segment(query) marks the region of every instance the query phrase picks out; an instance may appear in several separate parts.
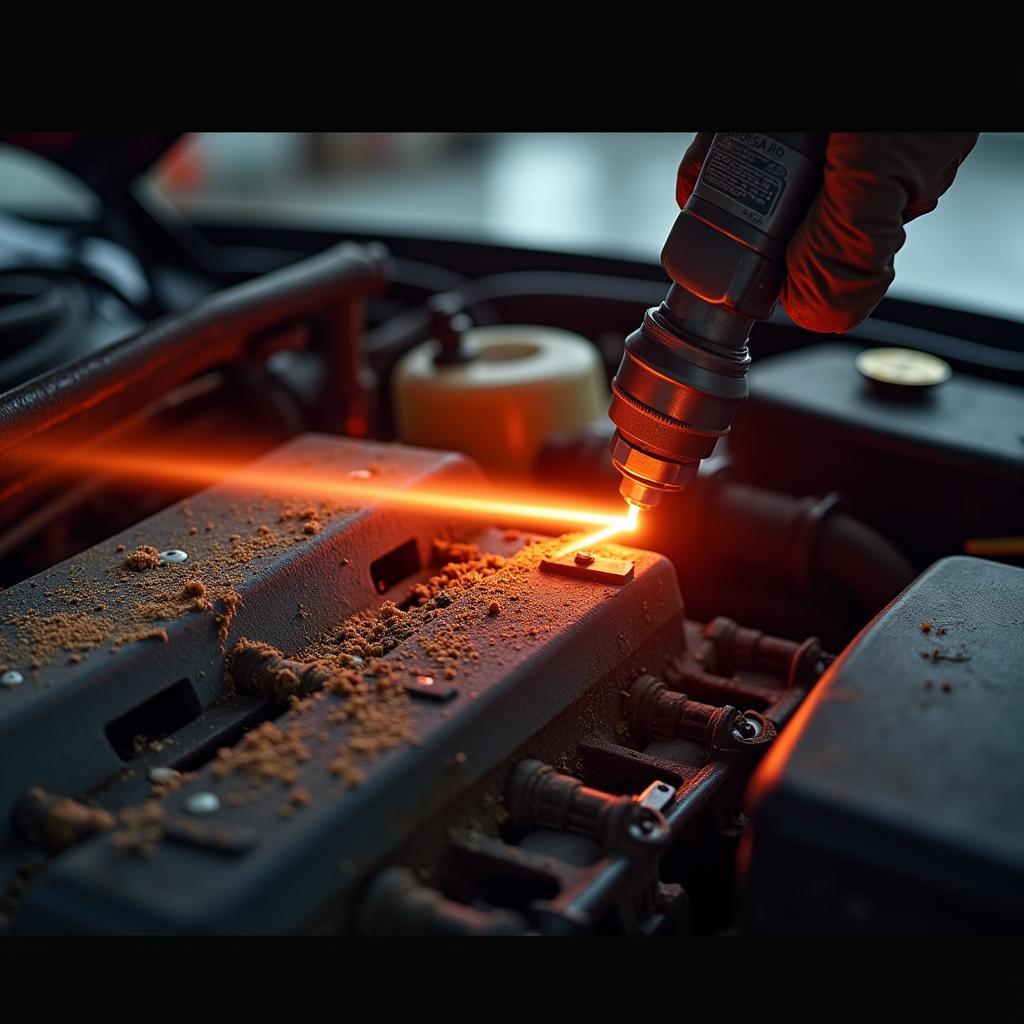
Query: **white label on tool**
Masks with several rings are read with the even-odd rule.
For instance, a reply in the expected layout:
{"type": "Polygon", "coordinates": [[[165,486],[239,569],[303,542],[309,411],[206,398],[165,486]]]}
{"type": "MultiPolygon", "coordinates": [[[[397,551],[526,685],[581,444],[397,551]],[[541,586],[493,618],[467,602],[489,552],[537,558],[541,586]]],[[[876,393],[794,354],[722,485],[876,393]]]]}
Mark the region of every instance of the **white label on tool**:
{"type": "Polygon", "coordinates": [[[805,159],[803,155],[769,136],[757,133],[717,133],[693,193],[772,235],[779,235],[778,225],[772,223],[773,215],[778,209],[792,174],[805,159]]]}

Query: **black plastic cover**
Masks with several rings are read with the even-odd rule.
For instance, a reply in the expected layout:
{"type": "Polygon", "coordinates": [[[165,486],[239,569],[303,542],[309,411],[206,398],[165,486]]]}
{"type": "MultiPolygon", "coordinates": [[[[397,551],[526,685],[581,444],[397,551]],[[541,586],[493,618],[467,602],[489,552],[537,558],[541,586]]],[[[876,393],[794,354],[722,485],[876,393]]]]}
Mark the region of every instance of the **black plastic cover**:
{"type": "Polygon", "coordinates": [[[744,851],[748,913],[753,928],[789,931],[882,931],[1019,930],[1024,919],[1024,788],[1021,755],[1024,714],[1024,570],[980,559],[956,557],[937,562],[866,628],[829,670],[760,766],[747,795],[754,826],[744,851]]]}
{"type": "Polygon", "coordinates": [[[1024,498],[1024,390],[959,372],[933,390],[900,400],[877,393],[853,364],[862,346],[841,342],[823,343],[761,361],[757,359],[756,350],[749,375],[750,397],[737,412],[728,441],[735,475],[745,482],[798,495],[840,491],[849,512],[883,532],[922,568],[952,551],[961,551],[967,538],[1018,535],[1024,498]]]}

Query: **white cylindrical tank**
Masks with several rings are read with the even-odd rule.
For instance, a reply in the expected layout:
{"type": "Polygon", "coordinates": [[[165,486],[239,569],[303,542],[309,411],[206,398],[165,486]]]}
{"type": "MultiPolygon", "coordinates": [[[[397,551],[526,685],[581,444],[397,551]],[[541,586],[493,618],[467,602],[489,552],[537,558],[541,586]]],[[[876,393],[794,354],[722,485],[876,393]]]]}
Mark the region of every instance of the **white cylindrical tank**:
{"type": "Polygon", "coordinates": [[[471,456],[496,479],[528,476],[546,438],[552,433],[574,430],[607,415],[609,395],[597,347],[579,335],[546,326],[478,326],[462,334],[462,347],[470,358],[457,364],[436,364],[437,341],[422,343],[403,357],[395,369],[392,387],[399,440],[408,444],[460,451],[471,456]]]}

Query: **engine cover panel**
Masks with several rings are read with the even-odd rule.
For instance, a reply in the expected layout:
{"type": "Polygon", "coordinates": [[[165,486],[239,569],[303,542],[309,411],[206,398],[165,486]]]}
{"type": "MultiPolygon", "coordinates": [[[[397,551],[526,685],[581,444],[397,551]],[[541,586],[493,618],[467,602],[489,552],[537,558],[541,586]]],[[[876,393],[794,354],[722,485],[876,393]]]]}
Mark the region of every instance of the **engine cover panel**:
{"type": "MultiPolygon", "coordinates": [[[[303,928],[321,910],[326,893],[341,899],[383,856],[475,782],[501,766],[532,736],[602,682],[614,697],[606,703],[618,715],[618,691],[643,672],[660,671],[666,658],[685,647],[682,603],[671,563],[654,553],[617,549],[634,564],[634,577],[623,585],[541,573],[540,564],[557,542],[490,531],[487,548],[512,555],[502,569],[423,617],[422,629],[382,656],[376,678],[418,680],[426,673],[448,699],[413,692],[399,707],[403,741],[382,749],[339,779],[334,751],[353,723],[338,716],[347,699],[337,693],[273,714],[257,695],[231,693],[223,675],[225,657],[243,636],[293,652],[348,615],[405,595],[416,576],[405,575],[384,591],[371,570],[415,540],[415,569],[428,564],[430,544],[450,526],[438,513],[419,515],[372,507],[319,512],[316,531],[306,534],[300,507],[287,543],[264,550],[256,563],[237,567],[232,585],[241,602],[219,634],[216,617],[192,613],[158,622],[167,636],[96,645],[70,664],[62,651],[42,661],[24,686],[0,694],[5,761],[4,797],[7,816],[30,785],[65,794],[94,790],[101,805],[114,809],[145,797],[152,765],[195,771],[195,776],[163,799],[159,841],[143,855],[118,843],[120,832],[97,835],[53,859],[27,892],[12,922],[15,932],[110,933],[279,933],[303,928]],[[308,748],[287,785],[275,777],[253,797],[237,774],[219,772],[215,751],[258,722],[272,720],[276,730],[308,748]],[[110,727],[168,690],[168,683],[192,686],[197,704],[192,721],[158,741],[125,752],[110,727]],[[193,799],[200,793],[215,796],[216,812],[197,816],[193,799]],[[452,644],[464,653],[455,681],[446,676],[452,644]]],[[[110,582],[130,605],[147,573],[126,573],[116,545],[157,544],[189,550],[189,562],[150,570],[189,579],[215,553],[208,534],[254,537],[280,503],[261,495],[262,509],[225,484],[165,511],[47,574],[43,593],[67,601],[73,584],[110,582]]],[[[477,479],[472,463],[445,453],[306,436],[267,457],[280,465],[331,464],[341,473],[363,468],[373,458],[409,485],[477,479]]],[[[13,617],[38,604],[38,589],[28,581],[4,595],[13,617]]],[[[7,835],[3,853],[9,875],[25,849],[13,828],[7,835]]],[[[22,660],[28,654],[13,627],[7,644],[22,660]]]]}
{"type": "Polygon", "coordinates": [[[952,557],[938,562],[874,620],[833,664],[754,775],[748,794],[753,824],[746,848],[748,905],[753,925],[768,928],[849,930],[999,928],[1024,920],[1024,778],[1019,771],[1020,725],[1024,720],[1024,570],[976,558],[952,557]]]}

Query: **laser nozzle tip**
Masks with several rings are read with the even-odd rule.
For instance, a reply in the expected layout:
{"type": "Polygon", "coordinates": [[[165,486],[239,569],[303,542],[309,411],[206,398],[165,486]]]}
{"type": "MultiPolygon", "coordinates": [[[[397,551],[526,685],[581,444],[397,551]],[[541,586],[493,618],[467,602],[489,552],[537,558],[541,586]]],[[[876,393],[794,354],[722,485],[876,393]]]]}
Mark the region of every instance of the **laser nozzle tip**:
{"type": "Polygon", "coordinates": [[[660,503],[663,493],[660,489],[649,487],[629,477],[624,476],[620,485],[620,493],[628,505],[641,511],[647,511],[660,503]]]}

